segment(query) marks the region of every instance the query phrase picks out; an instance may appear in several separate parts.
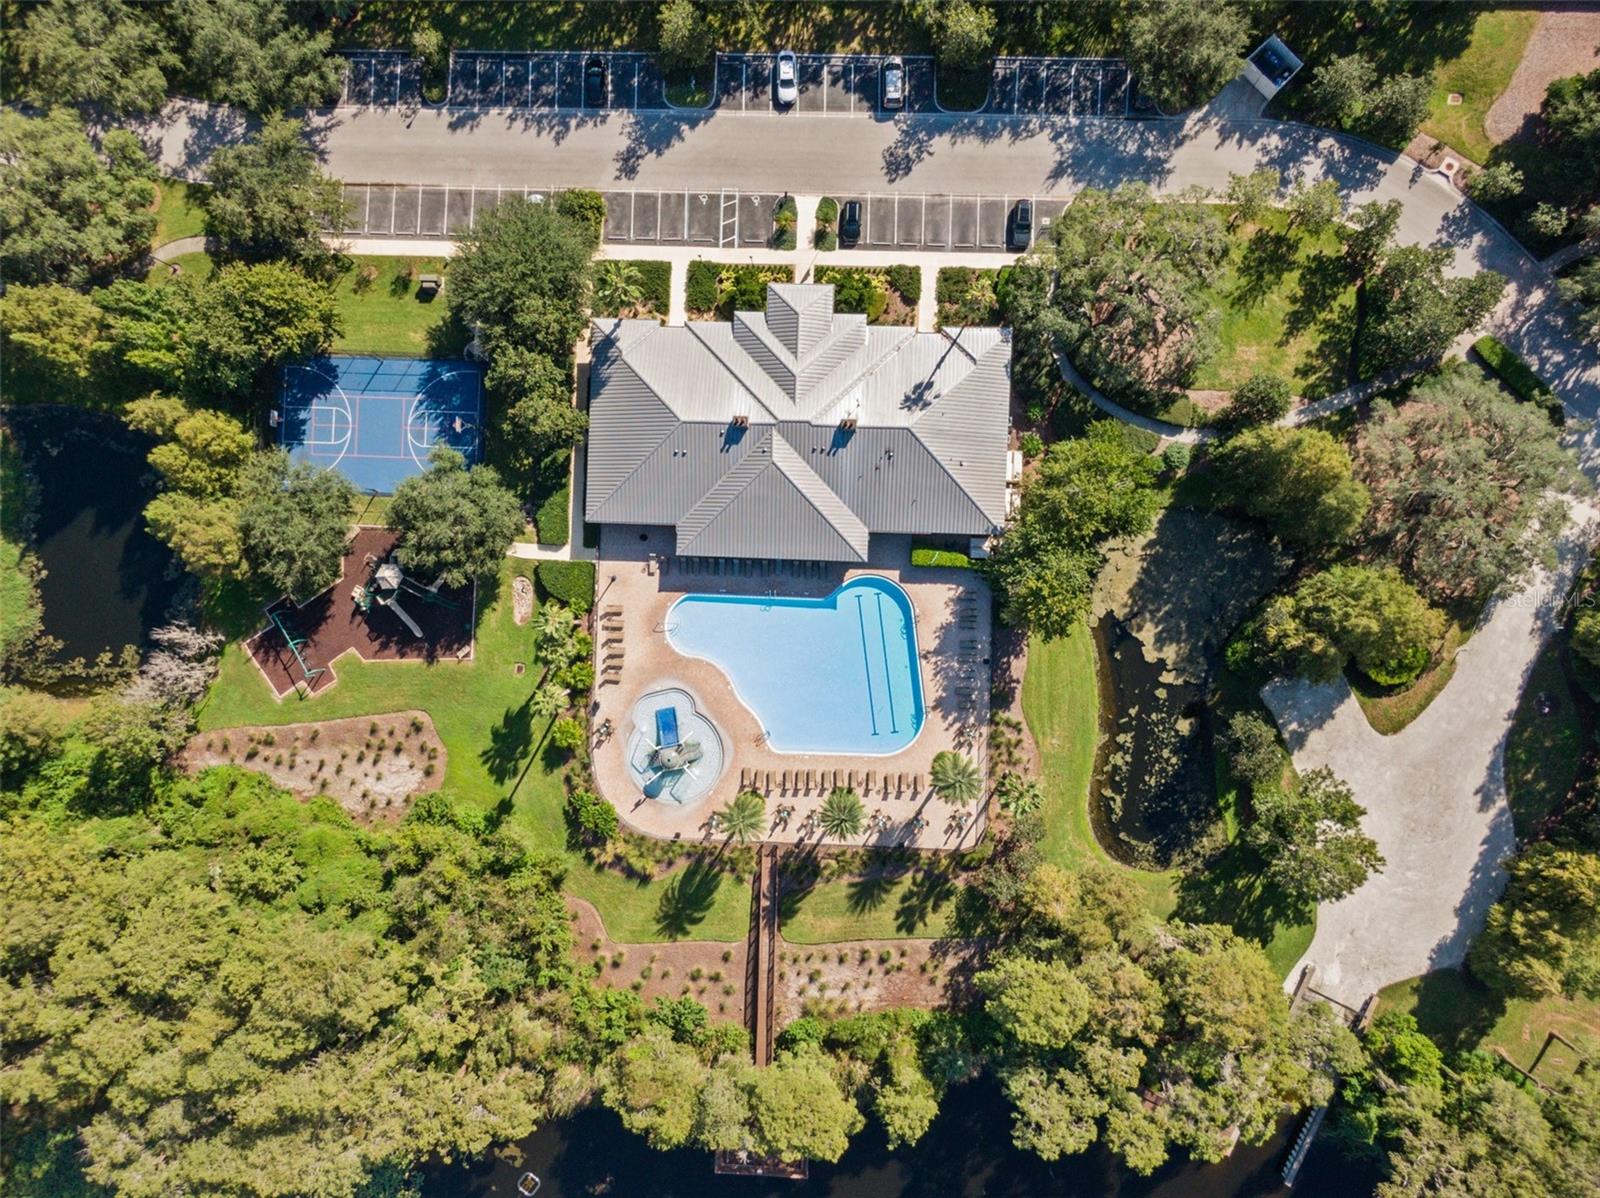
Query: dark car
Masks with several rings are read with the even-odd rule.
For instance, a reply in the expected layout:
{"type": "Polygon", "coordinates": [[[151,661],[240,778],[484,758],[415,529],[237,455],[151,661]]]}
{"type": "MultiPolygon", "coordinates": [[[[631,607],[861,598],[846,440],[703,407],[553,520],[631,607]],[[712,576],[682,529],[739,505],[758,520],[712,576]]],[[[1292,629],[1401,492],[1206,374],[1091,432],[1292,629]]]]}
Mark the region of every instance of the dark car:
{"type": "Polygon", "coordinates": [[[850,200],[845,202],[841,209],[839,224],[839,239],[842,244],[850,245],[858,242],[861,234],[861,202],[856,200],[850,200]]]}
{"type": "Polygon", "coordinates": [[[586,63],[584,75],[584,100],[586,105],[592,107],[605,107],[607,102],[607,70],[605,60],[598,56],[593,56],[586,63]]]}
{"type": "Polygon", "coordinates": [[[1014,205],[1011,219],[1010,244],[1013,249],[1026,250],[1031,243],[1033,222],[1031,200],[1021,199],[1014,205]]]}

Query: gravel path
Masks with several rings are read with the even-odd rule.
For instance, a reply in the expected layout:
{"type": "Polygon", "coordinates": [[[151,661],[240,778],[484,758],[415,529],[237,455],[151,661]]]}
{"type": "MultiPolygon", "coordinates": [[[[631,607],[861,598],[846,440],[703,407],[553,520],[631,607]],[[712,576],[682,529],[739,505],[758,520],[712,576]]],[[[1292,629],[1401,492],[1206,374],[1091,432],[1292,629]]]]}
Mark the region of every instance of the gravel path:
{"type": "Polygon", "coordinates": [[[1543,13],[1509,85],[1496,101],[1485,118],[1485,132],[1494,143],[1510,140],[1529,122],[1537,117],[1550,81],[1600,68],[1600,11],[1557,10],[1543,13]]]}

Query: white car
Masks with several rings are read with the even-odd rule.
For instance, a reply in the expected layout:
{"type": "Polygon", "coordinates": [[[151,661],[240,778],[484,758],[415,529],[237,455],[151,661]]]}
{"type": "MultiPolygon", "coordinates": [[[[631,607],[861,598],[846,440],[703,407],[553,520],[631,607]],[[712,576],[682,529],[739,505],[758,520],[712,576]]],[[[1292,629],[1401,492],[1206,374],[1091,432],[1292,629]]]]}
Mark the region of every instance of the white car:
{"type": "Polygon", "coordinates": [[[791,50],[784,50],[777,54],[775,68],[775,100],[778,105],[786,107],[794,104],[797,99],[797,64],[796,55],[791,50]]]}

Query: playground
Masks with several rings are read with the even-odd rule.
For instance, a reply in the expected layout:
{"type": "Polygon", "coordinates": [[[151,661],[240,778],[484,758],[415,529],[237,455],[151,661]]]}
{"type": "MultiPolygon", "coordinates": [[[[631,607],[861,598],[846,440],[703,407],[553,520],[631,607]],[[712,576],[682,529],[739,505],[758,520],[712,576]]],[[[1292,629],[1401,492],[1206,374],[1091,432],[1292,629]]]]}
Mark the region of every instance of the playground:
{"type": "Polygon", "coordinates": [[[471,465],[479,460],[481,448],[482,368],[469,362],[345,356],[332,356],[283,367],[281,408],[276,415],[280,443],[294,459],[325,468],[338,468],[360,490],[390,495],[402,480],[425,471],[432,448],[442,444],[460,451],[471,465]]]}
{"type": "Polygon", "coordinates": [[[431,579],[412,579],[391,559],[397,536],[385,528],[361,526],[346,549],[339,581],[299,607],[286,597],[267,609],[267,626],[248,640],[245,648],[279,699],[297,690],[304,695],[320,694],[337,680],[335,661],[346,652],[353,652],[366,661],[416,661],[465,660],[471,658],[475,595],[472,587],[434,588],[431,579]]]}

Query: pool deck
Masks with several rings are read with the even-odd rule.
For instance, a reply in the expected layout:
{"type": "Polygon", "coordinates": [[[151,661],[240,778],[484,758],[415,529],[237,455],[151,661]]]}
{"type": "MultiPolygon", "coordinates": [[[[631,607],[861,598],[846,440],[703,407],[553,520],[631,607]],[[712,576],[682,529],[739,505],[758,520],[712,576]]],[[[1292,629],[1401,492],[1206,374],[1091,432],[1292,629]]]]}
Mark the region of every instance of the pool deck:
{"type": "Polygon", "coordinates": [[[768,842],[794,844],[907,845],[927,851],[969,848],[980,838],[985,821],[981,804],[970,805],[961,829],[953,822],[962,811],[929,792],[928,779],[933,755],[948,748],[974,756],[986,771],[985,732],[989,719],[990,597],[986,584],[971,570],[910,567],[908,538],[891,540],[866,568],[828,567],[822,575],[688,574],[674,558],[663,573],[658,556],[672,549],[671,530],[606,526],[597,567],[596,686],[591,727],[611,721],[613,733],[593,747],[596,784],[632,830],[658,838],[714,842],[707,819],[739,792],[741,777],[756,775],[767,798],[768,842]],[[921,735],[902,752],[881,756],[780,753],[763,744],[762,728],[716,664],[680,654],[668,643],[664,627],[670,605],[685,593],[777,594],[820,598],[861,573],[891,578],[907,592],[914,608],[926,717],[921,735]],[[645,799],[629,773],[625,758],[633,706],[642,694],[671,685],[685,689],[721,732],[726,746],[726,768],[705,797],[685,809],[645,799]],[[868,831],[846,842],[799,832],[810,812],[821,808],[837,771],[846,783],[853,772],[868,820],[879,811],[890,822],[884,831],[868,831]],[[966,595],[977,609],[976,627],[960,627],[957,614],[966,595]],[[794,808],[786,824],[773,826],[779,804],[794,808]],[[910,821],[920,815],[926,825],[914,833],[910,821]],[[875,777],[870,792],[863,785],[868,771],[875,777]],[[775,783],[769,791],[764,781],[769,770],[775,783]]]}

